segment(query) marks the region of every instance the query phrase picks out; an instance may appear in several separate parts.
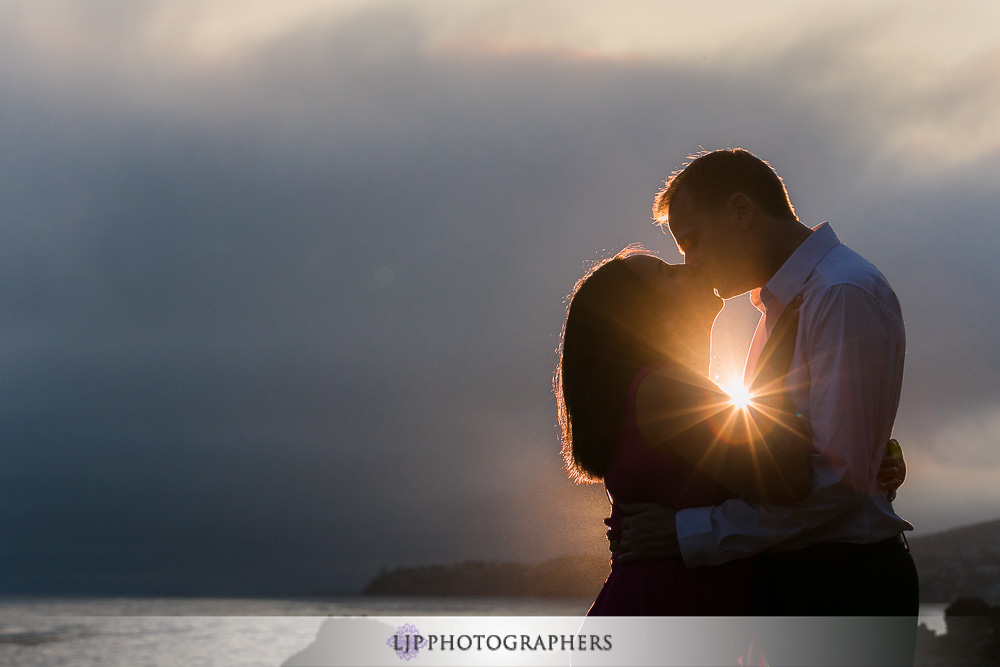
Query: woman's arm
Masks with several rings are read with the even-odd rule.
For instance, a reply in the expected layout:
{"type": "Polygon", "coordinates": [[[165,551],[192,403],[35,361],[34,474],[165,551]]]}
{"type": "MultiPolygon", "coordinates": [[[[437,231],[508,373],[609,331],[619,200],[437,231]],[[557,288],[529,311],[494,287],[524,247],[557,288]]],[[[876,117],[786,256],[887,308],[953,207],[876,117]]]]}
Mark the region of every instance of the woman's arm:
{"type": "Polygon", "coordinates": [[[781,504],[802,499],[810,493],[811,466],[810,461],[811,443],[807,426],[795,413],[785,392],[779,389],[790,364],[797,331],[798,300],[786,308],[762,353],[753,389],[758,396],[745,410],[734,406],[727,395],[708,379],[678,366],[669,366],[650,373],[639,385],[636,397],[636,416],[641,434],[648,441],[668,448],[697,469],[746,499],[781,504]]]}

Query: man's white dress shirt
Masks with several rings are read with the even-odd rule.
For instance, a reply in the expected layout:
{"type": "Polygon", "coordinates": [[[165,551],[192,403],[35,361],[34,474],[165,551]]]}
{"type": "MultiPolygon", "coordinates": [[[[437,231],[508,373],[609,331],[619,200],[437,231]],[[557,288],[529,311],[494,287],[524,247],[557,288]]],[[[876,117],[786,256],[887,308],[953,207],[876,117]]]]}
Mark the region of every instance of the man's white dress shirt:
{"type": "Polygon", "coordinates": [[[875,543],[913,527],[896,515],[884,492],[878,490],[876,477],[893,425],[900,397],[905,347],[905,337],[900,305],[888,282],[873,265],[843,244],[826,222],[815,229],[764,287],[751,293],[751,300],[763,314],[753,338],[747,362],[748,378],[766,340],[783,309],[799,292],[803,295],[795,350],[786,386],[795,409],[809,421],[812,439],[812,493],[807,499],[790,506],[761,505],[738,498],[717,506],[680,510],[675,521],[683,560],[688,566],[715,565],[768,550],[785,551],[825,542],[875,543]]]}

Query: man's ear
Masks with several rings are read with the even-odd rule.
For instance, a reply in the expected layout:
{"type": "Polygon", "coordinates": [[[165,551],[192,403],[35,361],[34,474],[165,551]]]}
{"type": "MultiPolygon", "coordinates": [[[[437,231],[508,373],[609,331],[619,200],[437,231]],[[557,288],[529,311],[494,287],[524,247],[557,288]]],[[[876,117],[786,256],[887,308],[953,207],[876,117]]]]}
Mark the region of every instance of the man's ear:
{"type": "Polygon", "coordinates": [[[755,209],[754,203],[748,196],[741,192],[735,192],[730,198],[727,205],[735,220],[739,228],[744,231],[748,230],[753,226],[755,209]]]}

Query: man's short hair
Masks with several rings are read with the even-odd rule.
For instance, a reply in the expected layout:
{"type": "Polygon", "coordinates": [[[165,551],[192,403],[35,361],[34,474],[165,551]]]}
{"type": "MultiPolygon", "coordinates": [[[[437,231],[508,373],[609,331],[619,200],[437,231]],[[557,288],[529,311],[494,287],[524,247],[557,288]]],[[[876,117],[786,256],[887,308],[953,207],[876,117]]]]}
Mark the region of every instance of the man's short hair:
{"type": "Polygon", "coordinates": [[[680,188],[690,195],[697,206],[716,210],[727,202],[734,193],[742,192],[766,212],[772,215],[797,219],[782,180],[770,165],[742,148],[700,152],[689,157],[689,161],[685,166],[671,174],[664,187],[656,196],[653,209],[654,218],[659,226],[667,223],[670,203],[680,188]]]}

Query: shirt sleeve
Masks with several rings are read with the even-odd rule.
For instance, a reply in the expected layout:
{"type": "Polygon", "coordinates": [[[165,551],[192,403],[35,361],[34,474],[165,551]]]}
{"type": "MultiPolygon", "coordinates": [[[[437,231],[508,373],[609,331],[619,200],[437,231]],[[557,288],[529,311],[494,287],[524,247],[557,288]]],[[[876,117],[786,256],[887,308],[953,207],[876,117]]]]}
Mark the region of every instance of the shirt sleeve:
{"type": "Polygon", "coordinates": [[[812,440],[812,493],[807,499],[789,506],[760,505],[738,498],[714,507],[683,510],[677,513],[676,524],[682,557],[688,566],[713,565],[752,555],[808,532],[819,534],[826,523],[859,506],[867,494],[873,491],[882,447],[888,436],[884,407],[891,400],[893,368],[904,344],[901,319],[889,304],[885,304],[864,289],[851,285],[835,285],[804,303],[800,312],[802,319],[788,388],[810,421],[812,440]],[[804,383],[809,389],[797,393],[793,384],[804,383]]]}

